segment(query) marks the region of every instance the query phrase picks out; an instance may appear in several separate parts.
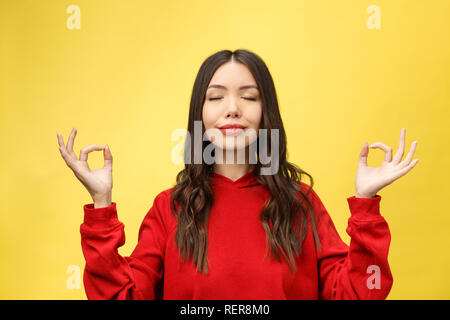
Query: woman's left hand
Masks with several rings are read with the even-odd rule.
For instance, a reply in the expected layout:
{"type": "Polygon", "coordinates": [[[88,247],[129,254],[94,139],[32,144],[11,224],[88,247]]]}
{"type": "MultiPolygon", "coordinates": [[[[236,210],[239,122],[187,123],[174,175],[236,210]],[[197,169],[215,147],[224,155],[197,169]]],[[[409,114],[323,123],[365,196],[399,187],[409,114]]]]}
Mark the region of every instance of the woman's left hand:
{"type": "Polygon", "coordinates": [[[392,160],[392,148],[380,142],[375,143],[369,146],[365,143],[360,153],[360,157],[355,181],[356,195],[357,198],[370,198],[375,197],[379,190],[390,184],[410,171],[417,163],[420,159],[416,159],[411,162],[417,145],[417,141],[414,141],[411,146],[410,150],[403,162],[401,160],[404,154],[405,144],[405,135],[406,129],[402,127],[398,149],[392,160]],[[367,164],[367,159],[369,151],[369,148],[379,148],[385,152],[384,160],[380,167],[376,168],[370,167],[367,164]]]}

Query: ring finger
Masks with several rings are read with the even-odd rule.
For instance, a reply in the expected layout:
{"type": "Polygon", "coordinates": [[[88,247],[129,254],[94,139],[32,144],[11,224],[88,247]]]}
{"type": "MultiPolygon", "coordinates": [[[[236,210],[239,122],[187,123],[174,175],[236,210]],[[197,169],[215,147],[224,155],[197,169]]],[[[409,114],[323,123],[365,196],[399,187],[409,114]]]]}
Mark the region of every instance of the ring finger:
{"type": "Polygon", "coordinates": [[[410,151],[408,153],[404,161],[403,161],[399,164],[403,167],[406,167],[411,161],[415,152],[417,144],[417,141],[414,141],[411,145],[410,151]]]}

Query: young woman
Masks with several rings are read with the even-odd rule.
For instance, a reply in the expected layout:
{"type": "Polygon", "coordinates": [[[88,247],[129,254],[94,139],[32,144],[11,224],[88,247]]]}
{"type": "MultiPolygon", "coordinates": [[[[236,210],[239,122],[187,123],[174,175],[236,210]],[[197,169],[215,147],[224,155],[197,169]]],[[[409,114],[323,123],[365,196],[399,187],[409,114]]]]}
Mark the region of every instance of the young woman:
{"type": "Polygon", "coordinates": [[[314,190],[312,176],[287,161],[286,137],[280,114],[273,80],[263,60],[255,54],[246,50],[222,50],[207,58],[200,68],[192,92],[185,149],[185,169],[178,173],[175,186],[157,194],[140,227],[138,245],[129,257],[120,256],[117,249],[125,243],[124,225],[118,220],[116,203],[111,201],[112,179],[112,155],[108,146],[91,145],[82,149],[78,160],[72,149],[77,130],[72,130],[66,147],[62,136],[58,134],[61,155],[92,196],[93,203],[84,205],[84,221],[80,226],[82,249],[85,257],[84,284],[88,299],[385,299],[394,283],[388,263],[390,236],[388,225],[379,212],[380,190],[408,172],[416,165],[417,159],[411,162],[416,146],[414,142],[405,160],[401,161],[404,151],[405,129],[401,130],[399,149],[392,160],[392,148],[380,142],[370,146],[385,150],[385,160],[378,169],[367,166],[368,146],[366,142],[360,152],[355,184],[357,194],[347,199],[350,210],[347,232],[351,238],[349,247],[341,240],[325,207],[314,190]],[[97,150],[104,150],[105,168],[90,170],[87,163],[88,153],[97,150]],[[212,145],[214,159],[228,160],[209,163],[202,161],[212,145]],[[267,148],[271,161],[262,163],[261,147],[267,148]],[[300,180],[303,173],[310,178],[311,187],[300,180]],[[193,134],[196,124],[200,123],[201,135],[193,134]],[[264,129],[268,131],[266,145],[260,132],[264,129]],[[257,131],[257,135],[246,134],[257,131]]]}

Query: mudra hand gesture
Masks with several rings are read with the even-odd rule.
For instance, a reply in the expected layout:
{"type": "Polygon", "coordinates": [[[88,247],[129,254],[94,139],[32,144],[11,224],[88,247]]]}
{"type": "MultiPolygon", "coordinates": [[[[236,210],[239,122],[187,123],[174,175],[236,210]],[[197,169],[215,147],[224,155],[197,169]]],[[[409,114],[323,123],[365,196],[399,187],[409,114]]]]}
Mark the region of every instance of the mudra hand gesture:
{"type": "Polygon", "coordinates": [[[94,205],[108,206],[111,202],[111,196],[113,183],[112,176],[112,164],[113,160],[111,152],[107,144],[105,147],[94,144],[81,149],[79,160],[73,150],[74,140],[77,133],[76,128],[73,128],[67,142],[67,146],[65,145],[63,137],[59,133],[57,134],[60,153],[67,165],[73,172],[80,182],[83,184],[90,194],[94,202],[94,205]],[[88,154],[94,151],[98,151],[103,149],[104,159],[104,167],[99,169],[91,169],[88,164],[88,154]]]}
{"type": "Polygon", "coordinates": [[[355,182],[356,195],[355,196],[359,198],[370,198],[375,197],[379,190],[390,184],[410,171],[417,163],[419,159],[412,160],[417,145],[417,141],[413,142],[405,160],[401,161],[404,154],[405,146],[405,135],[406,129],[402,127],[398,149],[393,158],[392,157],[392,148],[380,142],[377,142],[369,146],[366,142],[361,150],[355,182]],[[376,168],[367,166],[367,159],[369,151],[369,148],[379,148],[385,152],[384,160],[380,167],[376,168]]]}

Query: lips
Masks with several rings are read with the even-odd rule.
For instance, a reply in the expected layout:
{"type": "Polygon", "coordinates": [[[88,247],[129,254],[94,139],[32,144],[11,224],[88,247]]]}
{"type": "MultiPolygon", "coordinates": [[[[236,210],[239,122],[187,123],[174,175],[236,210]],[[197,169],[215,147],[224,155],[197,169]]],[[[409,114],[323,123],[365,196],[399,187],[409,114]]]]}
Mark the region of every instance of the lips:
{"type": "Polygon", "coordinates": [[[223,134],[228,135],[239,134],[245,131],[243,130],[245,129],[239,128],[227,128],[225,129],[220,129],[223,134]]]}
{"type": "Polygon", "coordinates": [[[230,135],[239,134],[243,132],[244,132],[245,127],[241,125],[237,124],[227,124],[223,126],[222,126],[219,128],[222,133],[226,135],[230,135]]]}

